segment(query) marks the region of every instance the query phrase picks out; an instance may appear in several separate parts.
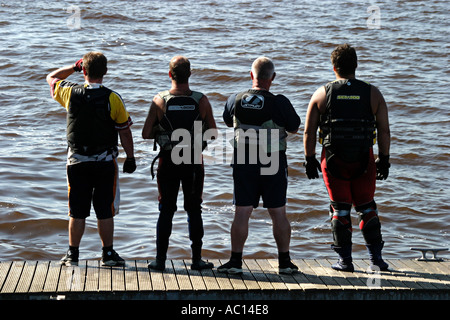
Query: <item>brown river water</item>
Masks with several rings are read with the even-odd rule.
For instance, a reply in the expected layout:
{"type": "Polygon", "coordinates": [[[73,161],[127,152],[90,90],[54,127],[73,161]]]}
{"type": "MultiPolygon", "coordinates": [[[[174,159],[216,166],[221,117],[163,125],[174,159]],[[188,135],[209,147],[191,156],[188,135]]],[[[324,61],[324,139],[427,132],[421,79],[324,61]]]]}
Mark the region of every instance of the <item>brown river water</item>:
{"type": "MultiPolygon", "coordinates": [[[[277,75],[271,91],[287,95],[303,121],[299,133],[288,137],[289,185],[287,211],[292,227],[291,256],[295,258],[331,258],[336,255],[330,249],[331,237],[328,213],[328,197],[322,179],[308,180],[302,166],[304,159],[302,140],[303,125],[310,96],[318,87],[334,79],[329,57],[335,45],[347,42],[356,47],[359,59],[357,77],[375,84],[384,95],[388,105],[391,125],[391,170],[388,180],[378,182],[376,195],[385,243],[384,256],[388,258],[419,257],[410,246],[449,247],[450,146],[449,43],[449,1],[378,1],[376,8],[369,8],[369,1],[302,1],[298,0],[260,1],[235,0],[231,1],[78,1],[71,8],[66,1],[17,1],[3,0],[0,5],[0,128],[0,260],[32,260],[59,259],[68,247],[65,120],[65,110],[51,98],[44,76],[58,67],[74,63],[87,51],[100,50],[109,58],[109,68],[104,84],[120,93],[134,121],[132,128],[138,168],[132,175],[120,174],[121,202],[120,213],[115,219],[115,249],[126,259],[149,259],[155,256],[156,221],[158,217],[157,184],[150,176],[150,165],[155,155],[152,142],[141,139],[141,131],[152,97],[169,86],[168,63],[171,57],[181,54],[190,58],[192,66],[191,88],[205,93],[209,98],[222,139],[217,142],[224,146],[222,155],[205,152],[205,179],[203,213],[205,230],[204,258],[227,259],[230,247],[229,231],[233,217],[231,168],[228,161],[231,150],[226,139],[230,131],[222,120],[223,107],[228,96],[251,86],[249,72],[251,63],[258,56],[265,55],[274,59],[277,75]]],[[[271,221],[266,211],[260,207],[251,216],[249,236],[244,255],[253,258],[275,258],[277,250],[272,236],[271,221]]],[[[168,256],[173,259],[189,259],[190,251],[186,217],[180,192],[168,256]]],[[[81,259],[98,258],[102,252],[93,213],[88,221],[81,247],[81,259]]],[[[367,257],[354,212],[354,257],[367,257]]],[[[70,79],[81,83],[82,76],[74,73],[70,79]]]]}

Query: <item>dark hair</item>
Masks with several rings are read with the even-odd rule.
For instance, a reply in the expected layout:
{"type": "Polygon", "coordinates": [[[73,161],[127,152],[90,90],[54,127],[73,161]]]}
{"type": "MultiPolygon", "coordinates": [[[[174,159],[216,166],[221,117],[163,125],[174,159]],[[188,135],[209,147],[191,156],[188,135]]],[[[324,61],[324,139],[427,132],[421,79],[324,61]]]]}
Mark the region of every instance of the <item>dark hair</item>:
{"type": "Polygon", "coordinates": [[[190,61],[187,58],[180,56],[176,57],[174,57],[170,62],[169,67],[169,71],[170,71],[172,75],[172,79],[178,83],[187,83],[191,73],[190,61]]]}
{"type": "Polygon", "coordinates": [[[96,52],[92,51],[87,53],[83,57],[83,67],[85,70],[88,77],[92,79],[97,79],[102,78],[106,74],[107,70],[107,58],[100,52],[96,52]]]}
{"type": "Polygon", "coordinates": [[[331,61],[336,70],[339,75],[349,75],[354,74],[357,67],[357,57],[355,49],[348,44],[344,44],[336,47],[331,54],[331,61]]]}

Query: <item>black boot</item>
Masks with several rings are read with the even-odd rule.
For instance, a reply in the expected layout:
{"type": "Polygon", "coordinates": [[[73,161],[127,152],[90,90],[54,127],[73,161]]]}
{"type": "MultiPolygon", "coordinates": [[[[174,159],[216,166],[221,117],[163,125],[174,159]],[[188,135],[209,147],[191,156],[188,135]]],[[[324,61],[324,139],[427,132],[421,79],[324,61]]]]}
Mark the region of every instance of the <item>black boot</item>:
{"type": "Polygon", "coordinates": [[[373,244],[366,244],[369,253],[369,257],[371,262],[371,266],[369,267],[373,270],[371,271],[376,271],[380,270],[383,271],[387,271],[389,266],[382,258],[381,251],[384,245],[384,241],[379,242],[381,243],[373,244]]]}
{"type": "Polygon", "coordinates": [[[350,244],[340,247],[333,245],[331,246],[334,251],[338,254],[340,258],[338,262],[330,267],[334,269],[340,271],[354,272],[354,267],[352,263],[352,258],[351,254],[352,250],[352,245],[350,244]]]}

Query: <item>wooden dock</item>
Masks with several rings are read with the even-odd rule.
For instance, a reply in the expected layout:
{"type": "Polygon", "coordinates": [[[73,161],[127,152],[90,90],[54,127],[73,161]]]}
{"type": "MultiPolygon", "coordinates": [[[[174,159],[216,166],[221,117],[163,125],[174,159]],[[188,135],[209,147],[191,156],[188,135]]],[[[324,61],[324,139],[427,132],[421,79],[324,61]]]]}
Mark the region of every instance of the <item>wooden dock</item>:
{"type": "MultiPolygon", "coordinates": [[[[265,300],[337,300],[346,299],[369,300],[379,299],[398,300],[424,299],[429,300],[448,300],[450,296],[450,261],[434,262],[426,262],[414,260],[386,260],[390,266],[390,270],[384,272],[368,273],[368,260],[354,260],[356,272],[348,273],[333,270],[329,266],[336,261],[321,259],[298,259],[293,261],[299,268],[299,272],[292,275],[282,275],[278,273],[277,260],[267,259],[246,259],[243,266],[245,272],[241,275],[229,275],[217,272],[215,268],[211,270],[195,271],[190,269],[190,260],[167,260],[164,273],[147,269],[147,260],[129,260],[124,267],[104,267],[99,260],[81,260],[78,266],[68,267],[59,265],[59,261],[0,261],[0,300],[83,300],[87,299],[102,300],[265,300]]],[[[218,266],[227,261],[209,260],[218,266]]]]}

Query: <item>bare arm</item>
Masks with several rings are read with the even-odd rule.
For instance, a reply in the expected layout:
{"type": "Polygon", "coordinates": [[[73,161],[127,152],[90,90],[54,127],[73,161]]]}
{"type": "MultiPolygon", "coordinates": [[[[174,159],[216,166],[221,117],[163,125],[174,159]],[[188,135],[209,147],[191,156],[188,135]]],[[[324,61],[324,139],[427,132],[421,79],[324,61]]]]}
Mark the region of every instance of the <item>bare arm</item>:
{"type": "Polygon", "coordinates": [[[129,127],[128,128],[119,130],[119,135],[122,146],[127,156],[127,158],[134,158],[134,147],[132,133],[129,127]]]}
{"type": "Polygon", "coordinates": [[[201,118],[205,121],[208,129],[213,131],[211,135],[212,137],[217,138],[217,129],[213,114],[212,108],[210,103],[207,97],[203,96],[200,100],[199,105],[199,110],[201,118]]]}
{"type": "Polygon", "coordinates": [[[162,113],[162,110],[164,102],[159,96],[155,96],[150,107],[147,117],[145,121],[144,126],[142,132],[142,137],[145,139],[153,139],[155,138],[154,133],[154,128],[159,119],[158,113],[162,113]]]}
{"type": "Polygon", "coordinates": [[[48,74],[46,78],[47,82],[50,86],[54,85],[54,80],[57,79],[61,79],[61,80],[65,79],[75,72],[74,68],[73,70],[73,65],[68,66],[62,67],[48,74]]]}
{"type": "Polygon", "coordinates": [[[319,123],[320,114],[325,111],[326,103],[326,93],[324,87],[320,87],[313,95],[309,103],[305,123],[304,135],[303,140],[305,153],[305,157],[315,156],[315,151],[317,131],[319,123]]]}
{"type": "Polygon", "coordinates": [[[384,155],[389,155],[390,149],[390,131],[387,106],[383,96],[379,90],[373,86],[371,88],[371,102],[372,110],[376,118],[377,133],[378,147],[378,152],[384,155]]]}

